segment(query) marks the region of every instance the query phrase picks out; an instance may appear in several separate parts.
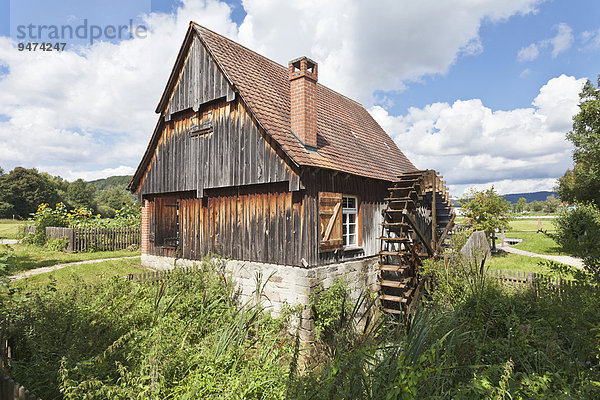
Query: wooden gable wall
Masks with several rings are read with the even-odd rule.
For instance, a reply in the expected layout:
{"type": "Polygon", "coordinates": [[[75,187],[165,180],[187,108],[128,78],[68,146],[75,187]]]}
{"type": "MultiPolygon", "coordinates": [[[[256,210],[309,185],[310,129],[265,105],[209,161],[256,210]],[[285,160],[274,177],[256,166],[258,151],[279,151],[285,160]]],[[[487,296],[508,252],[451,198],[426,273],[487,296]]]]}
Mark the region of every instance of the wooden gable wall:
{"type": "Polygon", "coordinates": [[[228,101],[232,101],[235,96],[235,92],[224,75],[220,71],[215,62],[197,36],[194,35],[182,68],[180,72],[178,80],[164,114],[166,122],[170,120],[173,114],[182,111],[190,109],[197,111],[201,105],[216,99],[225,97],[228,101]]]}
{"type": "Polygon", "coordinates": [[[301,186],[300,179],[280,147],[258,124],[242,100],[232,92],[228,83],[200,41],[196,38],[190,47],[179,82],[175,86],[173,94],[158,128],[159,137],[136,193],[141,197],[153,194],[196,191],[197,197],[203,197],[205,189],[279,182],[287,182],[291,191],[299,190],[301,186]],[[211,61],[215,72],[208,74],[197,73],[198,66],[191,61],[199,56],[193,54],[202,54],[200,65],[211,64],[203,59],[207,56],[211,61]],[[202,125],[207,119],[211,120],[210,131],[199,134],[192,133],[192,126],[202,125]],[[209,97],[203,97],[207,88],[211,88],[209,97]],[[183,93],[194,94],[187,97],[183,93]]]}

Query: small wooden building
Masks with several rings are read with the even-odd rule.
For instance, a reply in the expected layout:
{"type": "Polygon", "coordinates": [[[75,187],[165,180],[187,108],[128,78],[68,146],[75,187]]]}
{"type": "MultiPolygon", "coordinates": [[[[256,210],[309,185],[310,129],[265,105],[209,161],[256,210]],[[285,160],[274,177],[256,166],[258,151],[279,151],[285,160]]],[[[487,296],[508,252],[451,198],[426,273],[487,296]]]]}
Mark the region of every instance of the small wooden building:
{"type": "Polygon", "coordinates": [[[379,248],[377,239],[388,186],[401,174],[416,169],[391,139],[360,104],[318,83],[318,65],[306,57],[291,61],[287,68],[205,28],[191,23],[164,92],[156,110],[160,117],[147,149],[129,187],[144,203],[144,254],[197,260],[211,252],[234,259],[295,266],[315,266],[375,255],[379,248]]]}
{"type": "MultiPolygon", "coordinates": [[[[217,254],[240,261],[305,269],[373,257],[380,249],[381,222],[389,185],[401,175],[417,170],[386,133],[360,104],[318,83],[318,64],[306,57],[293,60],[285,67],[249,49],[197,24],[191,23],[156,111],[159,115],[155,130],[129,187],[143,201],[142,242],[143,261],[156,265],[158,259],[172,264],[174,259],[198,260],[209,254],[217,254]]],[[[314,274],[298,273],[312,278],[314,274]]]]}

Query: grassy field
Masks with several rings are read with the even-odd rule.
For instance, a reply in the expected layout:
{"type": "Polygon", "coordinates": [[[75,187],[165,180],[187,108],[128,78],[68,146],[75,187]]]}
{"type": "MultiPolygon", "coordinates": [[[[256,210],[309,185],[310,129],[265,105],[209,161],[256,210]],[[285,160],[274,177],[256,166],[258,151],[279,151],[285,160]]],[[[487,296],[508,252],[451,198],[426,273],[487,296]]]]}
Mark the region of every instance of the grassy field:
{"type": "Polygon", "coordinates": [[[534,272],[552,276],[559,276],[557,274],[546,267],[538,263],[545,261],[541,258],[531,257],[503,252],[495,253],[487,264],[490,268],[504,270],[516,270],[528,272],[534,272]]]}
{"type": "Polygon", "coordinates": [[[511,246],[514,248],[539,254],[556,255],[563,255],[565,254],[560,252],[560,248],[556,242],[549,236],[543,233],[527,232],[513,232],[505,234],[507,238],[519,238],[524,240],[518,244],[511,246]]]}
{"type": "Polygon", "coordinates": [[[114,258],[140,255],[140,251],[129,251],[125,250],[117,251],[86,252],[72,253],[67,253],[58,251],[54,251],[44,248],[20,244],[14,245],[0,245],[0,251],[8,251],[14,258],[11,264],[12,268],[12,273],[59,264],[80,261],[109,258],[114,258]]]}
{"type": "MultiPolygon", "coordinates": [[[[510,222],[510,232],[537,232],[538,228],[538,223],[537,218],[528,218],[526,219],[515,219],[510,222]]],[[[553,224],[553,219],[546,218],[541,220],[541,229],[548,232],[556,230],[553,224]]]]}
{"type": "Polygon", "coordinates": [[[134,259],[118,260],[114,260],[91,264],[85,264],[70,266],[50,272],[15,281],[12,285],[16,288],[23,290],[36,289],[40,289],[47,286],[52,283],[53,287],[60,288],[67,287],[76,283],[90,283],[95,282],[115,276],[125,276],[130,273],[142,273],[147,270],[141,265],[139,257],[134,259]]]}
{"type": "Polygon", "coordinates": [[[21,227],[26,224],[26,221],[21,221],[9,219],[0,219],[0,239],[17,239],[20,235],[21,231],[21,227]]]}

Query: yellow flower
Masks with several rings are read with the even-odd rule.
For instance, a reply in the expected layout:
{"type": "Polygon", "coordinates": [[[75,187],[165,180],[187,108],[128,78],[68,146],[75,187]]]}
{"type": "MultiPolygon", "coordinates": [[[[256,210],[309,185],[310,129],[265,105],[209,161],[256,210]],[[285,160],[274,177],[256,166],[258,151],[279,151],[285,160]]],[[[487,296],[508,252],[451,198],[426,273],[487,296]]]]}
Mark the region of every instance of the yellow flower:
{"type": "Polygon", "coordinates": [[[69,214],[68,212],[67,217],[71,217],[72,216],[70,212],[69,214]]]}

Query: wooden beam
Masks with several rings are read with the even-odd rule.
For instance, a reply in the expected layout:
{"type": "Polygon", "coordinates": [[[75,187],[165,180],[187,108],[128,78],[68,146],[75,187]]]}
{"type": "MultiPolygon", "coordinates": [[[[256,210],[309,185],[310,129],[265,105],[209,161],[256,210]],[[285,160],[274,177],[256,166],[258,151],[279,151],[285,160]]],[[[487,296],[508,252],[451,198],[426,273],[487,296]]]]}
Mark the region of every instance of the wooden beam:
{"type": "Polygon", "coordinates": [[[410,225],[426,248],[430,256],[434,256],[434,252],[430,244],[425,238],[423,234],[420,230],[410,214],[408,214],[407,210],[404,210],[403,214],[407,217],[406,219],[408,220],[410,225]]]}
{"type": "Polygon", "coordinates": [[[437,243],[436,248],[436,254],[439,249],[442,243],[446,237],[449,231],[453,224],[456,215],[457,214],[453,213],[451,218],[449,222],[447,224],[444,231],[440,237],[437,243]]]}
{"type": "Polygon", "coordinates": [[[333,211],[333,215],[329,221],[328,225],[327,226],[323,237],[323,241],[328,241],[332,231],[335,221],[336,220],[340,210],[342,202],[336,204],[333,211]]]}

